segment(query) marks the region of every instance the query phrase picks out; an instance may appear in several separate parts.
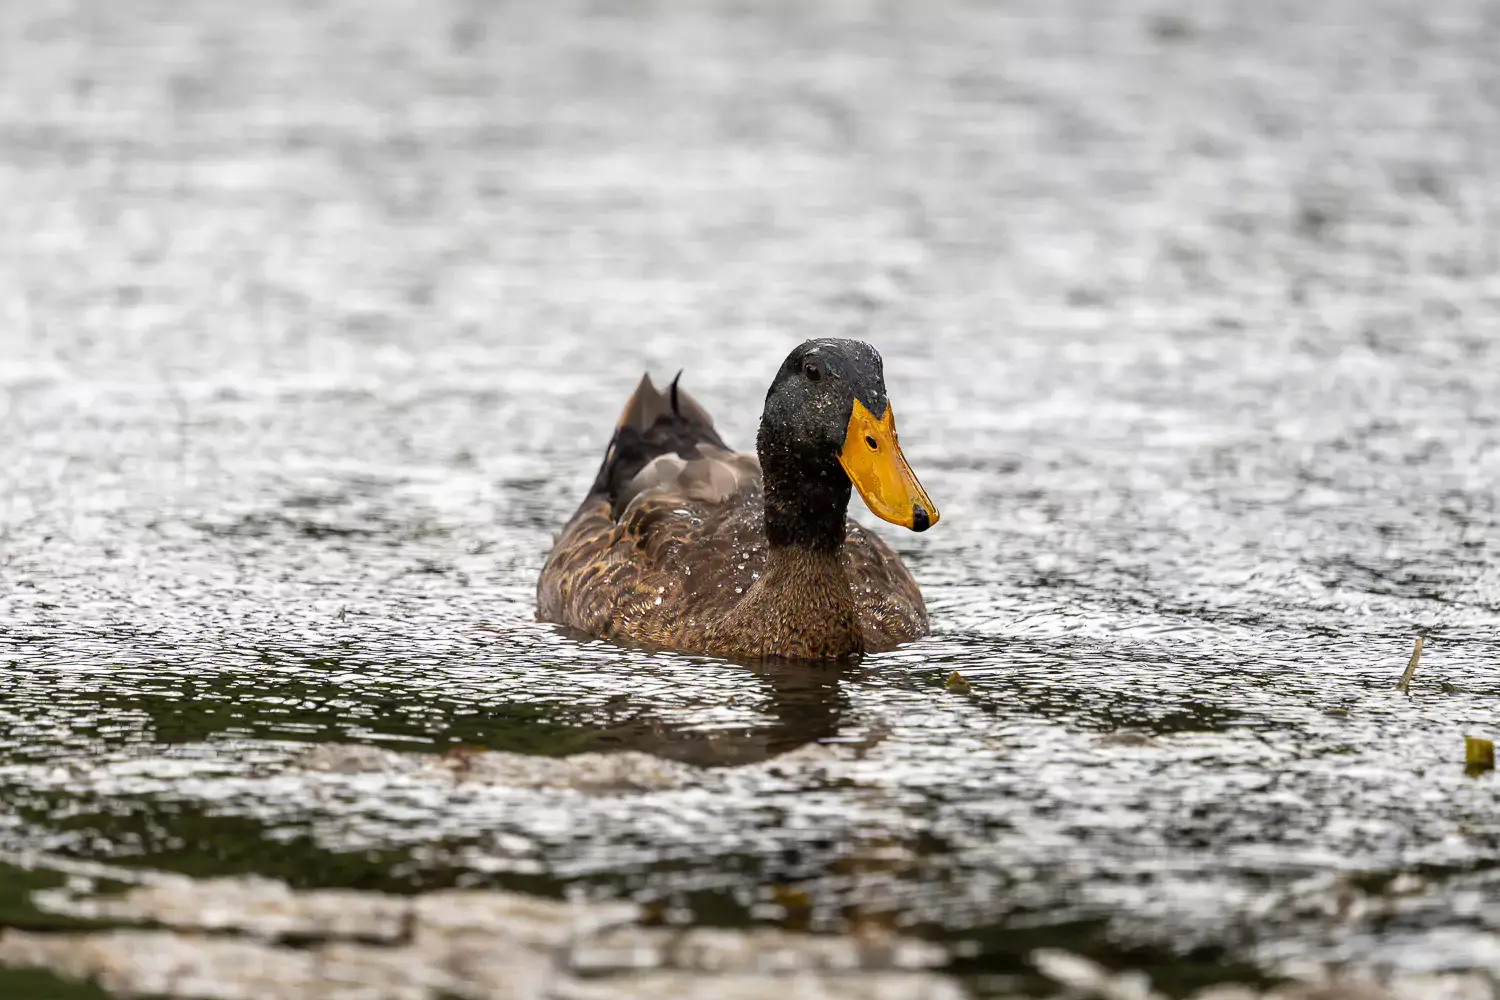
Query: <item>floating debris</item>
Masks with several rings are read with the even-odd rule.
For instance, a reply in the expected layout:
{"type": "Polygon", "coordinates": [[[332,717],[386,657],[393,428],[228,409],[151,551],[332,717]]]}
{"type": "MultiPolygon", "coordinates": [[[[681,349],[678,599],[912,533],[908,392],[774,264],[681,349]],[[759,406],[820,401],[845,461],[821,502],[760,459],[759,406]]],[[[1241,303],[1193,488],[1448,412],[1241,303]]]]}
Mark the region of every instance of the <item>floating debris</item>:
{"type": "Polygon", "coordinates": [[[1039,949],[1031,954],[1031,960],[1041,974],[1076,995],[1098,997],[1102,1000],[1163,1000],[1160,994],[1153,991],[1148,977],[1138,972],[1115,973],[1084,957],[1057,949],[1039,949]]]}
{"type": "Polygon", "coordinates": [[[39,933],[9,929],[0,931],[0,964],[43,968],[126,995],[235,1000],[298,996],[346,1000],[498,1000],[525,997],[540,1000],[722,1000],[783,1000],[789,995],[804,1000],[963,1000],[966,994],[955,980],[930,970],[948,963],[948,953],[937,945],[893,935],[809,935],[767,928],[744,930],[642,928],[638,906],[612,903],[566,903],[497,890],[444,890],[411,898],[358,890],[295,890],[281,882],[257,878],[195,879],[163,875],[163,882],[100,896],[60,888],[33,897],[41,909],[125,925],[95,932],[39,933]]]}
{"type": "Polygon", "coordinates": [[[1150,734],[1133,731],[1117,731],[1101,735],[1094,740],[1096,745],[1104,747],[1154,747],[1158,745],[1156,741],[1150,734]]]}
{"type": "Polygon", "coordinates": [[[944,685],[946,689],[955,693],[964,694],[972,693],[972,686],[957,670],[953,670],[947,678],[944,685]]]}
{"type": "Polygon", "coordinates": [[[376,773],[395,774],[421,774],[483,784],[536,789],[568,789],[587,794],[604,795],[688,787],[699,779],[700,771],[687,765],[635,751],[612,753],[580,753],[561,759],[463,746],[451,748],[441,755],[409,754],[361,744],[322,744],[294,758],[289,765],[295,769],[346,774],[376,773]]]}
{"type": "Polygon", "coordinates": [[[478,745],[458,744],[444,750],[441,755],[443,762],[448,765],[455,775],[466,774],[469,770],[471,761],[477,756],[486,752],[486,748],[478,745]]]}
{"type": "MultiPolygon", "coordinates": [[[[1481,974],[1434,974],[1403,976],[1382,982],[1325,972],[1265,989],[1229,982],[1208,986],[1192,995],[1192,1000],[1492,1000],[1492,980],[1481,974]]],[[[1057,949],[1039,949],[1030,955],[1032,963],[1043,976],[1062,987],[1064,996],[1097,1000],[1165,1000],[1164,994],[1154,989],[1148,976],[1140,971],[1114,971],[1081,956],[1057,949]]]]}
{"type": "Polygon", "coordinates": [[[1471,776],[1493,770],[1495,766],[1494,744],[1492,740],[1478,737],[1465,736],[1465,756],[1466,770],[1471,776]]]}
{"type": "Polygon", "coordinates": [[[1419,633],[1415,640],[1413,651],[1408,664],[1397,685],[1399,691],[1408,692],[1410,681],[1419,663],[1425,637],[1419,633]]]}
{"type": "Polygon", "coordinates": [[[43,890],[32,894],[35,905],[48,912],[91,921],[137,922],[147,920],[170,930],[235,931],[264,941],[297,938],[337,939],[395,943],[405,935],[409,903],[396,897],[383,898],[359,891],[327,889],[295,894],[282,882],[255,877],[197,882],[184,876],[160,884],[136,887],[117,895],[77,895],[65,889],[43,890]]]}
{"type": "Polygon", "coordinates": [[[566,953],[570,970],[586,976],[668,968],[683,971],[719,974],[767,973],[782,974],[926,970],[947,964],[947,953],[937,945],[910,939],[889,937],[810,935],[772,928],[756,928],[743,931],[703,927],[683,930],[626,925],[577,941],[566,953]]]}

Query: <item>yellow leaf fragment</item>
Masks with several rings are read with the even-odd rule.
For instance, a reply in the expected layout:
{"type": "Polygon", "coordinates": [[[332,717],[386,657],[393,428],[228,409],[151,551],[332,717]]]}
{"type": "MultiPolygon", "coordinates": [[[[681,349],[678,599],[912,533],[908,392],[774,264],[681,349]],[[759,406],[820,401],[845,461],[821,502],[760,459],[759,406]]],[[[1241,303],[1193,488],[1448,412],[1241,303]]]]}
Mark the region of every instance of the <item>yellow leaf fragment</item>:
{"type": "Polygon", "coordinates": [[[1466,769],[1471,775],[1492,770],[1495,766],[1494,745],[1492,740],[1477,737],[1465,736],[1465,755],[1466,769]]]}

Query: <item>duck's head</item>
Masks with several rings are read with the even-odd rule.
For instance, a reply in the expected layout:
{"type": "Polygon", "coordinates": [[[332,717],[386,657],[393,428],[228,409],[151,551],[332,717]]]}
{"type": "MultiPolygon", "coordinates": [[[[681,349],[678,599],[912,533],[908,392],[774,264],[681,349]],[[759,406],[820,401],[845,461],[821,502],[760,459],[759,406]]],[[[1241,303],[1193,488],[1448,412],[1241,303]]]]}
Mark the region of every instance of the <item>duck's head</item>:
{"type": "Polygon", "coordinates": [[[878,352],[866,343],[844,339],[817,339],[804,342],[787,355],[768,392],[758,439],[758,450],[766,480],[769,531],[777,543],[771,508],[805,509],[812,513],[836,504],[838,538],[842,539],[844,511],[852,484],[872,511],[884,520],[921,532],[939,520],[939,513],[910,468],[898,444],[893,413],[884,381],[882,360],[878,352]]]}

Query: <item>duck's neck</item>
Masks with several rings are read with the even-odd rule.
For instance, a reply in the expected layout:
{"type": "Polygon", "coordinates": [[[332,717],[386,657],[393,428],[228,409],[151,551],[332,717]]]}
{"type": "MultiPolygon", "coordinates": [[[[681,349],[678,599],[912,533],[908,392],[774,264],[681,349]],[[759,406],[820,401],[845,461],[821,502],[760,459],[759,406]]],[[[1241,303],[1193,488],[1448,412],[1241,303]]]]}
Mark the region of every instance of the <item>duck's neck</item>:
{"type": "Polygon", "coordinates": [[[778,549],[800,550],[818,553],[839,553],[844,545],[846,515],[852,492],[850,480],[836,460],[810,461],[772,447],[762,440],[759,450],[763,473],[766,535],[772,554],[778,549]]]}

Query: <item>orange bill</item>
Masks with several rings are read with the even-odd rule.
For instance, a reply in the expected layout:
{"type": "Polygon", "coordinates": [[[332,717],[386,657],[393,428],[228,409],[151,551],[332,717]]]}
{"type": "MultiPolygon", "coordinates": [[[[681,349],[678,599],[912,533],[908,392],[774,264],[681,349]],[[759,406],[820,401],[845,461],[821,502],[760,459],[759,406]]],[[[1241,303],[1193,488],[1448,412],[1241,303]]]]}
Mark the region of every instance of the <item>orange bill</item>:
{"type": "Polygon", "coordinates": [[[873,513],[885,520],[921,532],[939,520],[939,513],[907,463],[897,441],[893,411],[889,403],[882,417],[877,418],[856,398],[838,459],[854,486],[873,513]]]}

